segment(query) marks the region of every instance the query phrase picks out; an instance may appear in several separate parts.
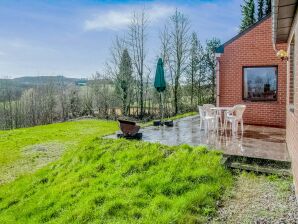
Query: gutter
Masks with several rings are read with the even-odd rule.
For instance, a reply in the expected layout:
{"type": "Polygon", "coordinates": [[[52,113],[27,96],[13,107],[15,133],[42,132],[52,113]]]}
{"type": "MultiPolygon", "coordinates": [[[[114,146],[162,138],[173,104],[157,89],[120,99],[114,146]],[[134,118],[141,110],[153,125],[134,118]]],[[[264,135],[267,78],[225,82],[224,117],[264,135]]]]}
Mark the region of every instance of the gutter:
{"type": "Polygon", "coordinates": [[[221,55],[221,53],[217,53],[215,54],[216,64],[216,106],[219,107],[220,105],[220,61],[219,59],[221,55]]]}

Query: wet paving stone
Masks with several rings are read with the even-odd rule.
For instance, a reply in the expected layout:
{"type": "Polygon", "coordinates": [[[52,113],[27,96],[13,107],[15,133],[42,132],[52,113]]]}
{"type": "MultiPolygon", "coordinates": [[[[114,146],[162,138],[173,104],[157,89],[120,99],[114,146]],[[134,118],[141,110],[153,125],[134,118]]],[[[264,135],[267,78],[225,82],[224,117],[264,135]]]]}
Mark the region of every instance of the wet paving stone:
{"type": "MultiPolygon", "coordinates": [[[[188,144],[192,146],[205,145],[213,149],[222,150],[227,155],[233,155],[282,161],[290,161],[285,142],[285,129],[260,126],[246,125],[244,127],[244,132],[242,136],[240,130],[237,135],[232,135],[230,130],[222,131],[223,130],[206,132],[200,129],[200,120],[199,116],[192,116],[175,121],[173,127],[161,126],[160,127],[152,126],[141,129],[143,136],[143,140],[145,141],[170,145],[188,144]]],[[[116,138],[116,134],[108,137],[112,138],[116,138]]]]}

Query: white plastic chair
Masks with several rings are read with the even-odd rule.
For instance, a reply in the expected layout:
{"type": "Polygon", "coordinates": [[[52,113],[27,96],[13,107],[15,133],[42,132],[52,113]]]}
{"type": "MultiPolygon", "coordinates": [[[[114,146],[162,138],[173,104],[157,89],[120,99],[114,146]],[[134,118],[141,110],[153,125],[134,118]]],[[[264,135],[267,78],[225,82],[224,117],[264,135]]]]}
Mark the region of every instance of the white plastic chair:
{"type": "Polygon", "coordinates": [[[203,106],[198,106],[200,117],[200,129],[202,129],[203,122],[204,124],[204,128],[206,132],[209,131],[211,126],[214,125],[215,117],[211,115],[213,114],[208,110],[209,109],[203,106]]]}
{"type": "Polygon", "coordinates": [[[212,111],[211,108],[215,108],[215,105],[211,104],[204,104],[203,106],[205,110],[206,110],[208,114],[209,112],[209,115],[215,118],[213,122],[214,123],[214,127],[217,131],[219,128],[219,122],[221,125],[221,129],[222,127],[222,120],[221,111],[215,111],[217,110],[212,111]]]}
{"type": "Polygon", "coordinates": [[[244,130],[243,119],[243,114],[246,108],[246,105],[235,105],[232,110],[226,111],[225,113],[224,126],[226,130],[228,122],[231,123],[232,129],[232,134],[237,133],[238,129],[238,125],[240,122],[241,126],[241,131],[243,135],[244,130]]]}
{"type": "Polygon", "coordinates": [[[207,107],[211,108],[216,106],[212,104],[211,104],[203,104],[204,109],[205,108],[209,108],[207,107]]]}

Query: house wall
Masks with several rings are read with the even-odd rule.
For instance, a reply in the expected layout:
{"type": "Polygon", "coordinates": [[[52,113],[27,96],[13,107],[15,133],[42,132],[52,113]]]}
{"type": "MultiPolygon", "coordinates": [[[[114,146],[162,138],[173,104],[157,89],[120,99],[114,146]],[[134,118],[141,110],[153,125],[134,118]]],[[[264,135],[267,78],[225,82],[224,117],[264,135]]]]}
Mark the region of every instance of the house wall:
{"type": "Polygon", "coordinates": [[[298,17],[298,12],[296,15],[288,43],[288,52],[290,52],[290,44],[295,37],[295,47],[294,51],[295,57],[295,71],[294,76],[295,74],[294,80],[295,84],[294,85],[294,105],[289,105],[289,90],[290,90],[289,86],[290,82],[289,83],[290,77],[290,64],[288,61],[288,72],[287,77],[288,81],[287,102],[287,111],[286,109],[287,119],[286,138],[288,150],[290,154],[292,161],[292,168],[296,190],[296,194],[298,197],[298,21],[297,23],[298,17]]]}
{"type": "MultiPolygon", "coordinates": [[[[286,123],[286,95],[287,67],[286,62],[277,58],[272,43],[272,25],[271,17],[268,17],[254,28],[224,47],[224,52],[219,59],[219,106],[232,106],[236,104],[245,104],[247,108],[244,114],[244,123],[249,124],[272,126],[281,127],[285,127],[286,123]],[[243,75],[242,66],[267,66],[278,65],[278,92],[277,101],[271,101],[255,102],[243,101],[242,96],[243,81],[242,79],[243,75]]],[[[277,49],[286,49],[287,45],[285,44],[277,45],[277,49]]]]}

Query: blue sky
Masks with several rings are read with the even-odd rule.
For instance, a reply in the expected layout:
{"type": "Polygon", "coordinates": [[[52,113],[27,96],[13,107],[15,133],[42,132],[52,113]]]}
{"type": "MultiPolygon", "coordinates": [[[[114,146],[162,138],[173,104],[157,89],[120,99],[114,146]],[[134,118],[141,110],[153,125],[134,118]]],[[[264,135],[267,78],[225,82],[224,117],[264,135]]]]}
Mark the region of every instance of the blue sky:
{"type": "Polygon", "coordinates": [[[194,0],[160,1],[104,0],[100,1],[90,0],[81,1],[75,0],[43,0],[0,0],[0,77],[11,77],[49,75],[64,75],[70,77],[89,77],[97,71],[102,71],[105,63],[109,56],[110,46],[115,35],[124,35],[131,13],[145,7],[151,21],[147,40],[147,63],[153,66],[158,52],[159,43],[158,34],[166,21],[176,8],[188,16],[191,22],[191,30],[197,32],[199,37],[202,42],[209,38],[216,37],[220,38],[223,42],[237,34],[241,16],[240,8],[241,0],[194,0]]]}

